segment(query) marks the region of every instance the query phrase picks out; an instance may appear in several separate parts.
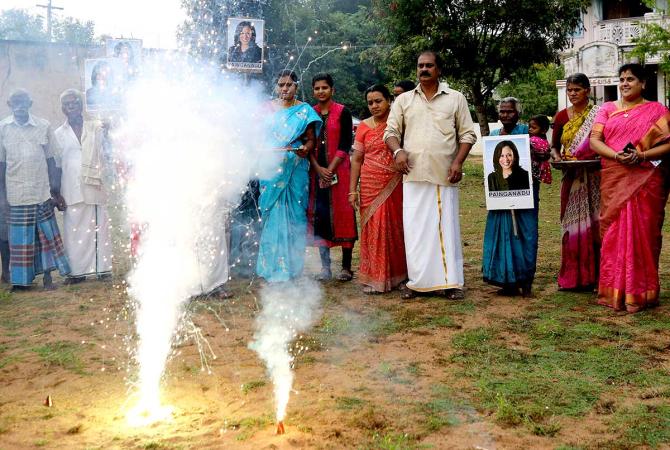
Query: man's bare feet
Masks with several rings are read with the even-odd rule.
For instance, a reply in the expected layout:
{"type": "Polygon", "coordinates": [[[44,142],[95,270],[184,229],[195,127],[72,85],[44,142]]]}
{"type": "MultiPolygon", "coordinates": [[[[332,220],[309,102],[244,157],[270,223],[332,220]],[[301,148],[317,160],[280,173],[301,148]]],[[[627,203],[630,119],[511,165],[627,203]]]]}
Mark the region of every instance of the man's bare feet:
{"type": "Polygon", "coordinates": [[[43,276],[43,282],[44,290],[49,291],[56,290],[56,285],[53,283],[52,278],[50,272],[45,272],[43,276]]]}

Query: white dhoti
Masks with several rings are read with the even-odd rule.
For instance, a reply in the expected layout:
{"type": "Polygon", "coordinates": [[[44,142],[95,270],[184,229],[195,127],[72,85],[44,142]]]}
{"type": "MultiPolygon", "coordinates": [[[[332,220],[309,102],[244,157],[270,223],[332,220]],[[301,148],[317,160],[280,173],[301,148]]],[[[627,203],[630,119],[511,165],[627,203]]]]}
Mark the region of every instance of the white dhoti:
{"type": "Polygon", "coordinates": [[[457,187],[449,187],[423,182],[404,182],[403,187],[403,222],[408,274],[407,288],[421,292],[455,288],[462,288],[464,284],[462,248],[459,219],[459,195],[457,187]]]}
{"type": "Polygon", "coordinates": [[[226,217],[223,207],[217,203],[208,210],[210,216],[205,219],[209,225],[195,237],[195,256],[197,260],[197,270],[198,280],[192,295],[196,296],[214,293],[229,280],[228,247],[226,229],[226,217]]]}
{"type": "Polygon", "coordinates": [[[64,226],[63,233],[64,246],[71,268],[70,276],[75,277],[90,275],[103,275],[111,273],[112,267],[112,255],[111,226],[109,217],[105,206],[86,204],[82,202],[68,206],[64,213],[63,222],[64,226]]]}

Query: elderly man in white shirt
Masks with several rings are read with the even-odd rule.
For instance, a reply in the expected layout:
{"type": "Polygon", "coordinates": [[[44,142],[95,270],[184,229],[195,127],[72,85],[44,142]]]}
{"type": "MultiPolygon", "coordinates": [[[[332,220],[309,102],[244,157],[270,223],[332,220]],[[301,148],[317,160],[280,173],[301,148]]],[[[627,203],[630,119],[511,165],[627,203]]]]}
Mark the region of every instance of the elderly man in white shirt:
{"type": "Polygon", "coordinates": [[[61,192],[67,205],[64,215],[64,245],[72,270],[65,284],[74,284],[84,281],[87,275],[94,275],[101,279],[110,278],[112,267],[112,256],[111,225],[107,210],[107,196],[103,182],[103,147],[106,131],[102,123],[97,120],[83,120],[83,94],[75,89],[68,89],[61,94],[60,98],[62,110],[67,120],[54,132],[62,150],[62,167],[61,192]]]}
{"type": "Polygon", "coordinates": [[[462,165],[476,139],[473,123],[465,97],[439,81],[442,66],[438,53],[427,51],[418,55],[417,74],[420,84],[413,90],[401,94],[392,106],[384,136],[384,140],[392,152],[398,169],[405,174],[403,182],[403,222],[409,282],[401,294],[404,299],[412,298],[418,292],[442,291],[448,299],[459,299],[464,297],[463,257],[460,233],[458,183],[462,177],[462,165]]]}
{"type": "Polygon", "coordinates": [[[58,166],[58,146],[49,122],[30,114],[32,103],[29,93],[21,88],[10,94],[8,104],[13,114],[0,122],[0,186],[4,186],[10,211],[9,219],[10,275],[14,291],[30,288],[36,275],[44,273],[43,280],[45,289],[55,289],[50,273],[57,268],[63,276],[70,272],[54,213],[54,205],[63,210],[65,205],[60,193],[60,170],[58,166]]]}

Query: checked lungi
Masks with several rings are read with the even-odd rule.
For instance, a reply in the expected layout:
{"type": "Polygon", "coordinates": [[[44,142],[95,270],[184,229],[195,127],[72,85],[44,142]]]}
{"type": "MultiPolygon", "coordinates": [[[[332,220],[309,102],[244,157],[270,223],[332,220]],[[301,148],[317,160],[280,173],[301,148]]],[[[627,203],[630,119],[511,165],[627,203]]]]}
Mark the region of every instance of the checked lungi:
{"type": "Polygon", "coordinates": [[[70,273],[70,267],[65,252],[53,209],[53,204],[49,200],[43,203],[32,205],[10,206],[9,228],[10,266],[11,281],[12,285],[27,286],[31,285],[36,275],[56,269],[64,276],[70,273]]]}

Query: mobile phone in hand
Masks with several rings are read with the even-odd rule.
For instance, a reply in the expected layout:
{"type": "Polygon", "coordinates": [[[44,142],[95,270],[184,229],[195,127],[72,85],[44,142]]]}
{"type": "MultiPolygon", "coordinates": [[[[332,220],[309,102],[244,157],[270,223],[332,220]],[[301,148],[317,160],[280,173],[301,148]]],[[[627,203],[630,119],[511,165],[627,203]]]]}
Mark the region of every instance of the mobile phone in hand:
{"type": "Polygon", "coordinates": [[[623,148],[623,153],[625,154],[629,154],[634,153],[637,151],[635,146],[630,142],[623,148]]]}

